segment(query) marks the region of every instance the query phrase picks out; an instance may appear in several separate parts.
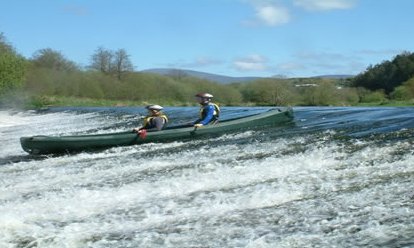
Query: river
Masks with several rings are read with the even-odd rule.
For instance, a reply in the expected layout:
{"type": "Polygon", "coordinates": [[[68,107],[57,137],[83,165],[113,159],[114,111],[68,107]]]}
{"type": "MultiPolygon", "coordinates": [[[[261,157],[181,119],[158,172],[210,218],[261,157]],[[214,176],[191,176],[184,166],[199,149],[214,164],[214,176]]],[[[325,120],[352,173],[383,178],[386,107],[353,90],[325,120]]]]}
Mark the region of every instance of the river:
{"type": "MultiPolygon", "coordinates": [[[[111,108],[96,107],[92,108],[53,108],[41,111],[0,110],[0,247],[184,247],[245,247],[249,248],[304,247],[414,247],[414,107],[294,107],[294,122],[272,128],[249,130],[210,138],[113,148],[97,152],[86,152],[53,156],[32,156],[22,151],[19,141],[20,136],[118,132],[138,126],[143,109],[123,107],[111,108]]],[[[172,123],[186,122],[195,118],[199,111],[194,107],[171,107],[166,109],[172,123]]],[[[223,107],[222,118],[228,118],[266,111],[266,107],[223,107]]]]}

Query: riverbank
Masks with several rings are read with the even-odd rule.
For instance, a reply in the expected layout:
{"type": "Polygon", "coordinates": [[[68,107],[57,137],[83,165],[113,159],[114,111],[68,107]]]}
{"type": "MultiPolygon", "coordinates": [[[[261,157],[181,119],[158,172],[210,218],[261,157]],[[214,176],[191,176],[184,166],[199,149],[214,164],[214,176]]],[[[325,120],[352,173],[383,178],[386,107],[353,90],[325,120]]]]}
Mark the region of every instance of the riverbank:
{"type": "MultiPolygon", "coordinates": [[[[150,104],[159,104],[165,106],[173,106],[177,107],[188,106],[194,106],[199,105],[195,102],[178,102],[164,101],[161,99],[155,103],[156,102],[136,101],[115,100],[99,99],[81,98],[73,97],[69,97],[47,96],[42,96],[41,98],[37,99],[37,101],[33,103],[33,107],[41,107],[64,106],[128,106],[144,106],[150,104]]],[[[408,101],[398,101],[392,100],[377,102],[363,103],[359,103],[351,106],[373,107],[378,106],[414,106],[414,99],[408,101]]],[[[261,106],[263,105],[252,103],[242,103],[238,106],[261,106]]]]}
{"type": "MultiPolygon", "coordinates": [[[[0,108],[10,108],[33,109],[38,109],[50,107],[61,107],[65,106],[78,107],[88,106],[92,107],[109,106],[117,107],[140,106],[145,106],[151,104],[158,104],[164,106],[184,107],[187,106],[197,106],[197,102],[189,102],[167,101],[160,99],[156,102],[138,101],[97,99],[73,97],[51,96],[41,96],[33,97],[18,95],[20,96],[8,97],[8,99],[3,99],[0,103],[0,108]]],[[[399,101],[391,100],[378,102],[360,103],[348,106],[373,107],[379,106],[400,107],[414,107],[414,99],[407,101],[399,101]]],[[[263,106],[263,105],[255,103],[241,103],[237,106],[263,106]]],[[[302,106],[300,105],[291,105],[294,106],[302,106]]],[[[333,107],[337,105],[329,105],[333,107]]],[[[342,104],[337,106],[343,106],[342,104]]]]}

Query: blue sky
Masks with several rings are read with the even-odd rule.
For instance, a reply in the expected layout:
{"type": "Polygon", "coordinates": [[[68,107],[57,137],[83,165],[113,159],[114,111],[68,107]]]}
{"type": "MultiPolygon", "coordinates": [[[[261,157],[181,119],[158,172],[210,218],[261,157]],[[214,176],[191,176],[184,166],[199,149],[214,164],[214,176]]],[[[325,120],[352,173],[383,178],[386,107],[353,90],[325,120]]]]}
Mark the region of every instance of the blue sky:
{"type": "Polygon", "coordinates": [[[83,66],[89,65],[91,56],[99,46],[110,50],[125,49],[137,71],[154,68],[177,68],[194,70],[230,76],[265,76],[283,75],[289,77],[304,77],[333,74],[358,74],[368,67],[390,59],[404,51],[414,52],[414,0],[193,0],[12,0],[0,0],[0,31],[21,55],[29,58],[39,49],[49,48],[61,52],[66,58],[83,66]]]}

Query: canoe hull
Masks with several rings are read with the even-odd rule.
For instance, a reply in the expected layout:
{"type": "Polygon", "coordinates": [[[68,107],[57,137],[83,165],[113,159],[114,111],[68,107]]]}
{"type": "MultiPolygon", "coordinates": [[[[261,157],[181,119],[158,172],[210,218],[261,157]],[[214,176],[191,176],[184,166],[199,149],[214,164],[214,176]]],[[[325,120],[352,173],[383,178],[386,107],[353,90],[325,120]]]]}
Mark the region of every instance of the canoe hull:
{"type": "Polygon", "coordinates": [[[193,127],[174,127],[156,132],[148,132],[145,138],[141,138],[135,133],[131,131],[105,134],[83,135],[75,136],[43,136],[21,137],[20,140],[23,150],[31,154],[45,154],[71,152],[103,149],[118,146],[124,146],[154,142],[167,142],[177,140],[197,138],[197,137],[207,135],[217,135],[244,129],[267,126],[273,126],[279,124],[285,123],[293,119],[293,113],[291,108],[280,108],[270,110],[264,113],[220,122],[217,124],[204,126],[196,129],[193,127]]]}

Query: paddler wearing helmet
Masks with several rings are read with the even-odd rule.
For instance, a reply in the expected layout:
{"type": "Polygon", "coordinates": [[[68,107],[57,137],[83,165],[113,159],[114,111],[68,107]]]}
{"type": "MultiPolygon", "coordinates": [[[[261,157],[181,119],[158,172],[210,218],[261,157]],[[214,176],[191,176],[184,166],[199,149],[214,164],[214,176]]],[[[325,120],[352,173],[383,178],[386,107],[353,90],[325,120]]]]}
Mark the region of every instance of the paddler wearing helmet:
{"type": "Polygon", "coordinates": [[[203,92],[201,93],[197,93],[195,96],[196,100],[200,105],[200,117],[193,123],[194,127],[200,127],[205,125],[217,123],[219,118],[220,113],[220,109],[218,105],[212,102],[211,101],[213,97],[213,95],[209,93],[205,93],[203,92]]]}
{"type": "Polygon", "coordinates": [[[143,122],[143,126],[138,128],[135,128],[134,131],[139,132],[145,129],[147,131],[159,131],[163,129],[167,126],[168,122],[168,117],[162,112],[163,108],[162,106],[158,105],[149,105],[145,107],[148,111],[148,115],[144,117],[143,122]]]}

